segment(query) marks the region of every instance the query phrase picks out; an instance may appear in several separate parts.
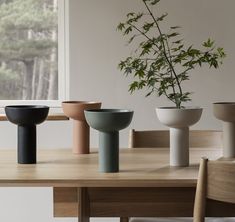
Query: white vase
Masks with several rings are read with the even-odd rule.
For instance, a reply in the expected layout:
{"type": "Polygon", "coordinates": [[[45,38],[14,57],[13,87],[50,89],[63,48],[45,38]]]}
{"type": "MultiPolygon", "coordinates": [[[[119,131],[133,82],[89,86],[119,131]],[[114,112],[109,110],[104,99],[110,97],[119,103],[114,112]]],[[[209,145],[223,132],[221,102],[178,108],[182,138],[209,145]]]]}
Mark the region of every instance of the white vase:
{"type": "Polygon", "coordinates": [[[170,166],[175,166],[182,167],[189,166],[189,127],[193,125],[198,122],[201,116],[202,112],[202,108],[194,107],[188,107],[180,109],[173,107],[161,107],[156,109],[156,112],[160,122],[166,126],[170,127],[170,166]]]}
{"type": "Polygon", "coordinates": [[[213,104],[213,108],[214,114],[216,118],[223,121],[223,156],[226,158],[234,158],[235,156],[235,103],[228,103],[224,102],[222,103],[215,103],[213,104]]]}

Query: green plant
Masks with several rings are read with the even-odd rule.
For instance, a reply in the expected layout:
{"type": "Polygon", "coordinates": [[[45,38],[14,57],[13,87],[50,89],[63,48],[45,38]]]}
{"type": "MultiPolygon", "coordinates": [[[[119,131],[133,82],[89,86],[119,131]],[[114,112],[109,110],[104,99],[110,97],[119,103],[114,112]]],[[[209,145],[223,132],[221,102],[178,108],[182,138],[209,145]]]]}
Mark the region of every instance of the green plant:
{"type": "Polygon", "coordinates": [[[202,50],[193,47],[192,45],[188,47],[185,46],[179,32],[180,26],[174,26],[170,27],[168,32],[164,33],[159,25],[169,15],[166,13],[157,17],[151,8],[158,4],[161,0],[141,0],[146,8],[146,12],[137,13],[133,12],[127,14],[127,20],[118,25],[117,29],[122,32],[124,36],[129,36],[128,43],[129,45],[135,40],[141,40],[138,43],[138,47],[135,51],[135,55],[128,57],[119,63],[119,68],[127,76],[132,75],[136,79],[129,85],[129,90],[131,93],[140,89],[147,88],[148,92],[146,96],[156,93],[159,96],[165,95],[168,99],[174,103],[177,108],[183,108],[182,103],[185,102],[190,101],[191,92],[184,92],[182,88],[182,83],[187,80],[189,80],[189,72],[199,66],[206,64],[217,69],[225,56],[224,49],[220,47],[216,47],[214,42],[210,38],[202,44],[202,50]]]}

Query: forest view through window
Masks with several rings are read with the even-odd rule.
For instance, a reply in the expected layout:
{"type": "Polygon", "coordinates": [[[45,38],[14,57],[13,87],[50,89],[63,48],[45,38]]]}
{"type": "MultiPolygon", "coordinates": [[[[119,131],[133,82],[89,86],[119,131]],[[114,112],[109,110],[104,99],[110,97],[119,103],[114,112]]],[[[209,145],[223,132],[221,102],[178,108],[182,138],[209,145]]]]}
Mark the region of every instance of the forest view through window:
{"type": "Polygon", "coordinates": [[[0,100],[58,100],[58,0],[0,0],[0,100]]]}

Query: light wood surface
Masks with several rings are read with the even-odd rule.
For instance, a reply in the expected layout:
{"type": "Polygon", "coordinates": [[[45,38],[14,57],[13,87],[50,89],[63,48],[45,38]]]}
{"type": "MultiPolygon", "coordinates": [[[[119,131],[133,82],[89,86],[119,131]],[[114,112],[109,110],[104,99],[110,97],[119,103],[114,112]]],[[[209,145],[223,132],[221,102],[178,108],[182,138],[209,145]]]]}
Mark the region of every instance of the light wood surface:
{"type": "Polygon", "coordinates": [[[213,161],[203,158],[201,161],[198,180],[197,184],[197,188],[195,197],[194,214],[194,222],[204,222],[205,218],[208,214],[212,214],[220,217],[221,214],[223,214],[227,217],[234,217],[235,211],[235,163],[234,159],[219,158],[219,160],[213,161]],[[214,206],[212,208],[212,202],[214,206]]]}
{"type": "MultiPolygon", "coordinates": [[[[97,151],[87,155],[75,155],[71,153],[70,149],[64,150],[39,150],[38,155],[38,164],[34,165],[18,165],[16,162],[16,151],[0,151],[0,186],[8,187],[21,186],[33,186],[54,187],[54,216],[80,216],[80,222],[88,222],[90,217],[144,217],[148,216],[157,217],[188,217],[193,215],[193,208],[196,185],[198,173],[199,162],[202,156],[206,156],[212,159],[218,159],[222,154],[222,150],[218,149],[194,148],[190,150],[190,159],[191,165],[188,167],[169,167],[169,150],[164,148],[155,149],[142,148],[138,149],[127,149],[121,150],[120,160],[121,168],[119,173],[106,174],[98,172],[98,160],[97,151]]],[[[210,204],[206,212],[206,216],[235,216],[235,205],[229,205],[229,210],[223,202],[209,200],[210,204]]]]}
{"type": "Polygon", "coordinates": [[[234,160],[230,161],[225,161],[221,160],[219,161],[208,161],[207,168],[207,198],[219,201],[221,201],[235,204],[235,162],[234,160]]]}
{"type": "Polygon", "coordinates": [[[207,163],[208,159],[204,158],[203,157],[200,163],[199,174],[198,178],[199,178],[197,183],[195,199],[194,206],[194,222],[198,222],[204,220],[205,214],[206,199],[206,195],[207,189],[206,190],[207,172],[207,163]]]}
{"type": "MultiPolygon", "coordinates": [[[[169,148],[170,145],[169,140],[169,131],[163,130],[156,130],[148,131],[150,130],[142,131],[137,131],[133,129],[131,129],[129,135],[129,148],[139,148],[148,147],[157,148],[162,147],[169,148]]],[[[222,147],[222,131],[208,130],[190,130],[189,135],[189,141],[190,147],[196,148],[197,147],[211,148],[222,147]]]]}
{"type": "MultiPolygon", "coordinates": [[[[90,202],[90,217],[193,217],[193,212],[195,193],[195,187],[163,187],[141,188],[119,188],[115,187],[109,188],[103,188],[87,188],[90,202]]],[[[65,188],[71,191],[69,196],[65,196],[64,190],[59,190],[63,188],[57,188],[57,193],[61,198],[59,203],[57,198],[54,202],[54,208],[55,206],[54,215],[56,217],[77,217],[79,214],[76,208],[78,205],[78,201],[71,201],[77,194],[77,188],[65,188]],[[61,209],[57,208],[60,203],[61,209]],[[66,200],[71,199],[67,202],[66,200]]],[[[207,205],[206,216],[211,217],[224,217],[226,216],[235,217],[235,204],[231,205],[227,205],[226,203],[212,200],[209,200],[207,205]]]]}
{"type": "Polygon", "coordinates": [[[53,213],[54,217],[75,217],[79,215],[79,206],[78,201],[79,203],[79,199],[78,194],[79,196],[78,188],[73,187],[73,188],[60,187],[57,187],[53,188],[53,195],[54,209],[53,207],[54,212],[53,213]]]}
{"type": "MultiPolygon", "coordinates": [[[[70,119],[63,114],[64,113],[50,114],[50,112],[47,118],[47,121],[57,121],[68,120],[70,119]]],[[[7,121],[7,118],[5,114],[0,114],[0,121],[7,121]]]]}
{"type": "MultiPolygon", "coordinates": [[[[142,131],[137,131],[133,129],[131,131],[130,129],[129,140],[129,147],[132,148],[143,148],[147,146],[149,147],[156,148],[162,147],[169,148],[170,144],[170,134],[168,129],[168,131],[164,130],[142,131]]],[[[198,147],[211,148],[222,147],[222,132],[220,131],[208,130],[191,130],[189,134],[189,141],[190,147],[194,147],[194,148],[198,147]]],[[[176,200],[171,200],[176,203],[177,201],[177,206],[172,207],[174,208],[169,210],[174,213],[175,209],[180,210],[176,207],[179,206],[183,207],[188,210],[189,209],[185,206],[183,206],[183,203],[180,203],[176,200]]],[[[192,202],[188,203],[189,202],[184,202],[188,204],[189,205],[186,206],[191,207],[192,210],[192,202]]],[[[172,218],[172,221],[176,220],[180,220],[179,219],[175,218],[172,218]]],[[[160,221],[162,219],[156,219],[156,221],[160,221]]],[[[181,195],[178,198],[182,199],[181,195]]],[[[161,205],[157,207],[160,208],[161,210],[161,205]]],[[[135,218],[130,221],[135,221],[135,218]]],[[[189,195],[187,194],[183,194],[187,196],[189,195]]],[[[128,221],[127,217],[125,221],[128,221]]],[[[168,195],[168,193],[165,194],[168,195]]]]}
{"type": "Polygon", "coordinates": [[[169,167],[169,149],[153,149],[141,148],[139,149],[123,149],[120,153],[120,173],[100,173],[98,170],[98,157],[97,152],[92,152],[91,154],[79,155],[72,154],[70,149],[56,150],[44,150],[38,149],[38,163],[35,165],[21,165],[17,164],[16,156],[16,151],[0,151],[0,186],[35,186],[68,187],[178,187],[195,187],[197,179],[200,157],[207,156],[212,159],[216,159],[222,155],[222,149],[216,149],[194,148],[190,150],[190,166],[185,168],[169,167]]]}
{"type": "MultiPolygon", "coordinates": [[[[137,217],[150,216],[154,217],[155,216],[192,216],[193,212],[193,207],[195,192],[195,187],[183,188],[167,188],[159,188],[161,187],[153,188],[119,188],[113,187],[111,188],[88,188],[88,192],[90,200],[90,215],[93,217],[128,217],[133,216],[137,217]]],[[[71,202],[67,205],[66,199],[72,199],[71,197],[77,194],[76,188],[66,188],[71,191],[70,194],[70,198],[64,195],[64,190],[59,191],[62,188],[56,188],[57,196],[56,201],[54,198],[54,208],[55,206],[54,215],[56,217],[75,217],[79,215],[77,210],[74,209],[79,203],[75,201],[71,202]],[[64,210],[58,209],[60,203],[64,210]],[[73,212],[70,211],[66,212],[66,209],[70,210],[72,206],[73,212]],[[60,202],[59,203],[59,196],[60,196],[60,202]]]]}

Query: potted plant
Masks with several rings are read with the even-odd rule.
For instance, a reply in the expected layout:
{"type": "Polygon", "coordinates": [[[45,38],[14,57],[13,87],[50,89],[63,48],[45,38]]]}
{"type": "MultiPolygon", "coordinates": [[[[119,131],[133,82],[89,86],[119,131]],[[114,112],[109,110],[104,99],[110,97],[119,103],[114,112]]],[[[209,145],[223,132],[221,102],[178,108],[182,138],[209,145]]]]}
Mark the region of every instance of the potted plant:
{"type": "Polygon", "coordinates": [[[126,21],[119,24],[117,28],[123,35],[128,37],[128,45],[135,41],[138,46],[136,50],[131,55],[119,63],[119,68],[127,76],[133,76],[135,80],[129,85],[129,90],[132,94],[135,90],[147,89],[147,96],[153,95],[164,96],[175,105],[171,107],[161,107],[156,109],[159,120],[164,124],[170,127],[170,165],[177,166],[187,166],[189,162],[188,148],[189,144],[188,139],[189,127],[197,122],[200,118],[203,109],[196,107],[187,107],[183,104],[191,100],[191,92],[183,90],[183,84],[189,80],[190,76],[189,74],[193,69],[207,65],[211,68],[217,69],[225,56],[223,48],[216,46],[213,40],[209,39],[203,43],[200,49],[193,47],[194,45],[186,46],[179,32],[180,26],[171,26],[166,32],[162,30],[160,25],[166,18],[168,14],[158,15],[154,9],[161,0],[142,0],[145,11],[141,12],[131,12],[127,14],[126,21]]]}

